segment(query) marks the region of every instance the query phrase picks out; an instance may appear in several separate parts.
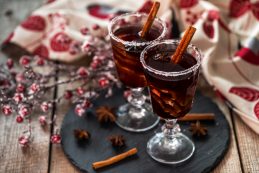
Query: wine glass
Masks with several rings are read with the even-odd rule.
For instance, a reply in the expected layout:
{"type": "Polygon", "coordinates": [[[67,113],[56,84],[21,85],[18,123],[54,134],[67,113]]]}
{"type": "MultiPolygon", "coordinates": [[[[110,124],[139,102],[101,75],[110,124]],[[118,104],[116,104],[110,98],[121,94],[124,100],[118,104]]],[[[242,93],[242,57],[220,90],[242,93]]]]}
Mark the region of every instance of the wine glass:
{"type": "Polygon", "coordinates": [[[131,94],[128,98],[127,103],[120,106],[117,110],[117,115],[116,124],[120,127],[128,131],[139,132],[148,130],[155,126],[159,121],[158,117],[153,114],[152,107],[147,101],[146,96],[142,92],[146,84],[146,80],[144,75],[142,66],[140,62],[140,55],[143,49],[156,41],[164,39],[166,35],[166,23],[156,17],[150,29],[145,38],[140,38],[140,33],[148,17],[148,15],[144,13],[128,13],[116,17],[109,22],[108,28],[112,46],[114,58],[115,63],[119,79],[125,85],[130,88],[131,94]]]}
{"type": "Polygon", "coordinates": [[[147,152],[151,157],[159,162],[169,164],[177,164],[185,161],[193,155],[195,148],[194,144],[187,136],[182,133],[178,124],[177,123],[177,119],[186,115],[191,109],[198,79],[201,59],[201,53],[199,49],[193,45],[188,45],[187,49],[178,64],[174,64],[171,60],[171,58],[179,44],[179,40],[163,40],[165,41],[158,42],[148,46],[144,49],[141,55],[141,61],[147,81],[151,97],[151,101],[154,113],[166,121],[162,128],[162,132],[157,133],[147,142],[147,152]]]}

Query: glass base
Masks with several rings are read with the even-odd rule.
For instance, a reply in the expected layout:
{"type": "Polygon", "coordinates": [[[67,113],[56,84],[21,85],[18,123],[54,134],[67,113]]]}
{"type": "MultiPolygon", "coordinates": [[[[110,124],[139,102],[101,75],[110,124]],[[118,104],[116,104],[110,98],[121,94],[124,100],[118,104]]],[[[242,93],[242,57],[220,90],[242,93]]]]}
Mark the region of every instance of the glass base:
{"type": "Polygon", "coordinates": [[[159,123],[159,119],[158,116],[154,115],[151,105],[148,103],[144,103],[141,107],[137,108],[128,103],[125,104],[119,107],[116,114],[117,114],[116,124],[123,129],[128,131],[135,132],[141,132],[146,131],[153,128],[154,127],[159,123]]]}
{"type": "Polygon", "coordinates": [[[195,150],[195,146],[193,142],[186,136],[183,133],[179,132],[172,136],[168,137],[167,138],[163,132],[159,133],[158,133],[149,140],[147,144],[147,151],[150,156],[155,160],[162,163],[169,164],[179,164],[189,159],[193,154],[195,150]]]}

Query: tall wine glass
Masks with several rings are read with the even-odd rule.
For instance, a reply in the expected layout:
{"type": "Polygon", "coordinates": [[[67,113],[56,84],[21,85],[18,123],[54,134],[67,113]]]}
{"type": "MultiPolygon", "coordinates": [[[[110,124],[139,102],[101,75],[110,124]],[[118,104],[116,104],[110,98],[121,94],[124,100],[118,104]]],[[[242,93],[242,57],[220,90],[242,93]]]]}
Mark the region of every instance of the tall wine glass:
{"type": "Polygon", "coordinates": [[[187,160],[193,155],[195,148],[194,144],[187,136],[180,132],[180,128],[177,123],[177,119],[186,115],[191,109],[198,79],[201,57],[201,53],[199,49],[192,45],[189,45],[181,60],[178,64],[174,64],[171,60],[171,57],[179,44],[179,41],[175,40],[167,40],[150,45],[145,48],[141,55],[141,62],[143,66],[145,75],[147,80],[151,98],[152,105],[154,113],[166,121],[162,128],[162,132],[156,134],[147,142],[147,151],[151,157],[159,162],[170,164],[177,164],[187,160]]]}
{"type": "Polygon", "coordinates": [[[125,85],[131,89],[131,95],[128,99],[128,103],[122,105],[118,108],[117,113],[117,118],[116,122],[118,126],[126,130],[130,131],[139,132],[148,130],[155,126],[159,121],[158,117],[153,114],[152,108],[150,104],[146,102],[146,98],[142,92],[146,84],[146,80],[144,75],[142,66],[140,62],[140,55],[143,49],[156,41],[164,39],[166,35],[166,24],[158,18],[155,19],[150,30],[147,34],[146,38],[144,39],[140,37],[140,33],[148,17],[148,15],[144,13],[128,13],[116,17],[110,21],[108,28],[112,46],[115,64],[120,81],[125,85]]]}

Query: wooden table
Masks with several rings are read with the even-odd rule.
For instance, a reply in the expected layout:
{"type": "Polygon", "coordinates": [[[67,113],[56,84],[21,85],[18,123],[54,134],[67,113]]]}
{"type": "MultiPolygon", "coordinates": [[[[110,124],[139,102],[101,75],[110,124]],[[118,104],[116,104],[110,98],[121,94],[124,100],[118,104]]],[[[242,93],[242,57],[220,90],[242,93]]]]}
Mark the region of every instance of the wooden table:
{"type": "MultiPolygon", "coordinates": [[[[50,144],[51,126],[44,130],[38,125],[37,116],[34,116],[32,125],[34,134],[34,141],[30,148],[25,153],[20,147],[17,140],[23,129],[23,125],[17,124],[14,116],[6,117],[0,114],[0,173],[44,173],[48,172],[55,173],[77,173],[79,172],[67,159],[64,155],[60,145],[54,145],[50,144]]],[[[213,92],[207,92],[217,103],[225,114],[231,126],[231,142],[229,150],[220,164],[213,172],[216,173],[237,173],[241,172],[250,173],[259,173],[259,137],[243,123],[237,115],[230,115],[228,110],[224,104],[219,101],[213,96],[213,92]]],[[[0,41],[2,42],[11,31],[32,11],[37,8],[42,4],[42,0],[0,0],[0,41]],[[8,9],[13,11],[12,15],[8,17],[5,14],[8,9]]],[[[62,103],[59,105],[55,105],[49,117],[53,117],[54,114],[57,115],[57,123],[60,124],[66,112],[71,106],[67,103],[62,103]]],[[[58,87],[49,94],[50,97],[55,97],[61,94],[64,89],[63,87],[58,87]]],[[[0,53],[0,62],[6,61],[6,56],[0,53]]],[[[211,91],[211,88],[205,86],[205,89],[211,91]]]]}

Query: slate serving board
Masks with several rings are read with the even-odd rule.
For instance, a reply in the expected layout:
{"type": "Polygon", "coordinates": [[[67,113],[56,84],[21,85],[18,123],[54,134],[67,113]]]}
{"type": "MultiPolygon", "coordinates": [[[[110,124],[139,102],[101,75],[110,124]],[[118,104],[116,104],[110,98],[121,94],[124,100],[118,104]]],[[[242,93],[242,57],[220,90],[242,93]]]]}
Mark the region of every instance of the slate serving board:
{"type": "MultiPolygon", "coordinates": [[[[98,122],[94,114],[94,108],[88,112],[86,116],[82,117],[76,116],[72,107],[63,120],[61,129],[62,145],[64,152],[70,161],[82,172],[87,172],[91,173],[95,172],[104,173],[119,173],[123,172],[132,173],[188,173],[203,173],[210,172],[213,168],[217,166],[224,156],[228,148],[230,140],[230,129],[227,121],[222,113],[217,106],[208,98],[197,92],[191,112],[198,113],[204,113],[213,112],[216,116],[215,122],[202,122],[208,129],[208,136],[202,139],[192,137],[192,136],[188,129],[190,124],[190,122],[180,123],[183,133],[190,137],[194,141],[196,148],[195,152],[191,159],[184,163],[178,166],[166,165],[154,161],[146,152],[146,142],[154,135],[155,131],[160,131],[161,123],[153,129],[142,133],[134,133],[125,131],[115,125],[105,126],[101,126],[98,122]],[[126,159],[116,164],[97,170],[98,171],[93,170],[91,165],[93,162],[100,161],[132,148],[137,147],[139,151],[137,155],[126,159]],[[123,134],[127,141],[127,145],[125,148],[118,150],[113,149],[107,137],[113,134],[123,134]],[[86,129],[91,133],[92,137],[89,142],[81,143],[76,140],[73,134],[73,130],[77,128],[86,129]]],[[[102,97],[95,101],[95,106],[104,105],[116,106],[124,102],[125,102],[121,90],[117,90],[115,94],[110,98],[106,99],[102,97]]]]}

